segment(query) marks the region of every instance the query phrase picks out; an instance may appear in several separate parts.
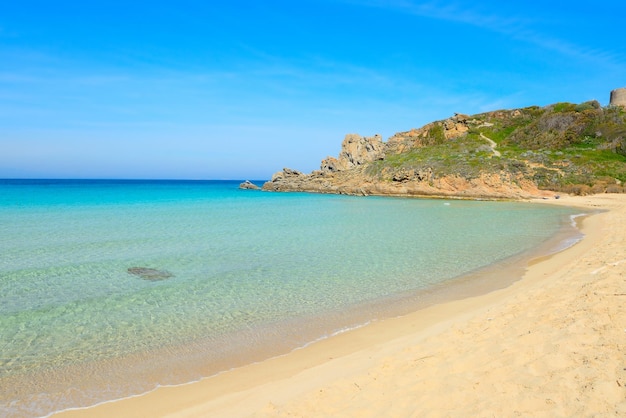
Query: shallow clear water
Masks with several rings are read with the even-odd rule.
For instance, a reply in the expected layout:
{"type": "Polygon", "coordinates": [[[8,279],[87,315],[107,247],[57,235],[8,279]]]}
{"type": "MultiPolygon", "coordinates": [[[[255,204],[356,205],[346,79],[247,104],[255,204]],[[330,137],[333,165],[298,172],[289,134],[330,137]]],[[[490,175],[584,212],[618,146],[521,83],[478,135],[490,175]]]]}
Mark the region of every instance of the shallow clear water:
{"type": "Polygon", "coordinates": [[[575,212],[571,209],[506,202],[486,202],[270,193],[237,190],[239,182],[113,181],[4,181],[0,182],[0,386],[12,385],[0,397],[0,411],[9,416],[38,416],[63,408],[90,404],[190,378],[201,378],[204,370],[168,379],[186,358],[209,364],[214,354],[226,368],[240,347],[249,351],[276,336],[298,346],[351,324],[336,320],[298,335],[297,325],[330,315],[340,318],[342,312],[401,294],[411,293],[528,250],[551,237],[575,212]],[[145,280],[127,271],[134,266],[165,270],[174,276],[160,281],[145,280]],[[106,376],[108,388],[86,386],[77,377],[88,372],[106,376]],[[142,372],[127,376],[123,367],[107,375],[121,359],[143,363],[142,372]],[[159,372],[144,373],[159,352],[159,372]],[[120,382],[147,379],[129,386],[120,382]]]}

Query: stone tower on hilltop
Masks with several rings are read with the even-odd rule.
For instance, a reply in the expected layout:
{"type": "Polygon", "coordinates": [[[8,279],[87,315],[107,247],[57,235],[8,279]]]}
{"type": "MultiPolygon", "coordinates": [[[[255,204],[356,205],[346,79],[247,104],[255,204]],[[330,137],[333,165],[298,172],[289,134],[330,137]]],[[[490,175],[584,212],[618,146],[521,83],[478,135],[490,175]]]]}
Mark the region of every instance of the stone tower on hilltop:
{"type": "Polygon", "coordinates": [[[621,106],[626,108],[626,88],[617,88],[619,89],[612,90],[610,94],[610,102],[609,104],[613,106],[621,106]]]}

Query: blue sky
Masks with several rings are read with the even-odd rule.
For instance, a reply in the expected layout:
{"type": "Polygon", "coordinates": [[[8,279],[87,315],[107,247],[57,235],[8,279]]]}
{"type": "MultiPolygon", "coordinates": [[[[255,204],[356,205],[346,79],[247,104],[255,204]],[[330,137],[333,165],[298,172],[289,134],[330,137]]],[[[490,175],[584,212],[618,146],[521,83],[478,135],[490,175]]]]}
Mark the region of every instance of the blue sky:
{"type": "Polygon", "coordinates": [[[86,178],[265,179],[286,166],[309,173],[328,155],[337,155],[345,133],[389,136],[459,112],[471,114],[491,110],[568,101],[576,103],[596,99],[606,106],[611,89],[626,86],[625,2],[614,0],[598,2],[557,1],[547,2],[367,0],[232,1],[122,2],[21,1],[0,2],[0,178],[86,178]]]}

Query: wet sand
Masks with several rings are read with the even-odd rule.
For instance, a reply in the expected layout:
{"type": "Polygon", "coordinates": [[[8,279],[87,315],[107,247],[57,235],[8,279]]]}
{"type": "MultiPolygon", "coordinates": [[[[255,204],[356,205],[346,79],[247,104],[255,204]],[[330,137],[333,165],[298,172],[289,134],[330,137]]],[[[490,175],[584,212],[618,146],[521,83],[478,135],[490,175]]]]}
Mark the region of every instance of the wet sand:
{"type": "Polygon", "coordinates": [[[54,415],[60,417],[142,417],[167,416],[171,417],[326,416],[342,417],[479,416],[626,416],[626,202],[626,195],[598,195],[587,197],[570,197],[538,202],[581,207],[589,211],[603,209],[607,211],[585,218],[582,223],[585,239],[565,251],[532,263],[522,279],[505,288],[481,295],[434,305],[402,317],[383,320],[319,342],[286,355],[250,365],[198,382],[175,387],[163,387],[144,395],[54,415]]]}

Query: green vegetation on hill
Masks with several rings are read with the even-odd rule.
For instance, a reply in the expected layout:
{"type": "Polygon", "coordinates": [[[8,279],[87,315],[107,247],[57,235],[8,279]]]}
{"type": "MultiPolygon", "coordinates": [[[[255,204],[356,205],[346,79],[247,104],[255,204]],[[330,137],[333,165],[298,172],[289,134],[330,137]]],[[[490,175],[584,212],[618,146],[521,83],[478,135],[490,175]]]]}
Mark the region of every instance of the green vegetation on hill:
{"type": "Polygon", "coordinates": [[[483,173],[500,173],[504,171],[532,180],[541,188],[578,194],[605,192],[623,192],[626,179],[626,109],[619,107],[601,107],[597,101],[579,104],[559,103],[544,107],[535,106],[516,110],[502,110],[474,115],[453,123],[462,123],[465,132],[446,135],[446,121],[434,122],[417,141],[408,133],[398,134],[406,145],[399,153],[388,152],[384,159],[369,164],[365,173],[381,180],[395,181],[402,172],[428,172],[435,176],[458,175],[469,179],[478,177],[483,173]],[[494,149],[490,144],[489,139],[497,144],[494,149]]]}

